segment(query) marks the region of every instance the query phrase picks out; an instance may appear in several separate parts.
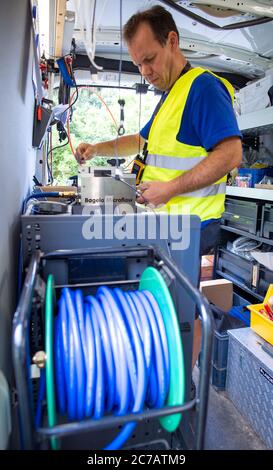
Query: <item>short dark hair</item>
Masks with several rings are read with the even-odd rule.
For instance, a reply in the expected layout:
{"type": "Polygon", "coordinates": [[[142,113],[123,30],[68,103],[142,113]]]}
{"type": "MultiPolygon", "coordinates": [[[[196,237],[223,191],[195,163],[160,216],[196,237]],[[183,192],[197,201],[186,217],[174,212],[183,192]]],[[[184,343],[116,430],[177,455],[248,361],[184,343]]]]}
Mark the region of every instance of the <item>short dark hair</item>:
{"type": "Polygon", "coordinates": [[[174,31],[177,35],[179,41],[179,33],[177,27],[171,14],[161,6],[157,5],[147,10],[138,12],[131,17],[125,25],[123,29],[123,35],[126,42],[128,43],[132,40],[136,33],[139,26],[143,23],[147,23],[151,28],[157,41],[163,46],[166,44],[169,32],[174,31]]]}

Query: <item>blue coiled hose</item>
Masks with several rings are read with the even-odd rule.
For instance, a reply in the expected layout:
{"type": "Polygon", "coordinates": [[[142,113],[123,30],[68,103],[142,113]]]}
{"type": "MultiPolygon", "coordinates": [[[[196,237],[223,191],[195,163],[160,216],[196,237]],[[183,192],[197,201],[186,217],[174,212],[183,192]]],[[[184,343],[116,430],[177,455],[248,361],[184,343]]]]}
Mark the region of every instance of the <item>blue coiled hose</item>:
{"type": "Polygon", "coordinates": [[[32,193],[28,196],[26,198],[23,203],[22,213],[25,213],[28,201],[32,199],[39,199],[51,197],[57,198],[60,197],[60,193],[55,191],[51,191],[53,192],[36,192],[32,193]]]}
{"type": "MultiPolygon", "coordinates": [[[[118,288],[111,290],[106,287],[99,287],[96,296],[83,297],[81,290],[72,291],[68,288],[62,289],[55,325],[55,377],[58,407],[60,414],[68,416],[69,420],[81,420],[85,418],[99,419],[106,413],[110,412],[120,416],[130,413],[137,413],[142,411],[145,404],[151,407],[162,407],[167,397],[170,379],[170,365],[166,332],[159,307],[153,295],[147,291],[124,292],[118,288]]],[[[111,450],[120,448],[130,436],[136,424],[132,422],[125,425],[119,434],[106,448],[111,450]]]]}

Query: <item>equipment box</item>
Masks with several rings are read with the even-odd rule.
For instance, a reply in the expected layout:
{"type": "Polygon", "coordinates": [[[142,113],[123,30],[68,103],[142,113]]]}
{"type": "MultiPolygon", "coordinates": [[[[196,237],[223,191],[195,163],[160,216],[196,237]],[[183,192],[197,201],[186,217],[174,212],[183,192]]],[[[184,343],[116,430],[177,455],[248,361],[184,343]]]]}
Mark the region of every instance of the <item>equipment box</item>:
{"type": "Polygon", "coordinates": [[[219,368],[212,364],[211,381],[211,382],[213,386],[217,391],[221,391],[225,390],[226,378],[227,369],[226,367],[222,368],[219,368]]]}
{"type": "Polygon", "coordinates": [[[273,357],[263,349],[267,343],[261,338],[250,328],[243,328],[229,331],[229,346],[226,389],[229,397],[239,411],[250,424],[254,430],[261,438],[269,448],[273,449],[273,357]]]}
{"type": "Polygon", "coordinates": [[[266,203],[263,207],[262,214],[261,231],[261,235],[262,237],[272,239],[273,237],[273,204],[266,203]]]}
{"type": "Polygon", "coordinates": [[[213,348],[213,365],[217,368],[219,369],[226,368],[227,364],[228,350],[228,343],[229,337],[227,331],[223,332],[214,331],[213,348]]]}
{"type": "Polygon", "coordinates": [[[256,234],[260,228],[261,216],[261,209],[262,203],[259,201],[257,202],[241,200],[230,198],[226,198],[225,205],[225,210],[222,216],[222,224],[228,226],[236,228],[254,234],[256,234]]]}
{"type": "Polygon", "coordinates": [[[250,289],[252,288],[253,268],[254,264],[253,261],[246,259],[239,255],[233,253],[223,248],[219,248],[217,254],[216,268],[218,271],[228,275],[232,278],[231,280],[237,281],[250,289]]]}
{"type": "Polygon", "coordinates": [[[263,338],[269,343],[273,346],[273,321],[272,317],[271,308],[269,305],[269,300],[273,294],[273,283],[268,288],[268,290],[264,299],[263,303],[249,305],[248,308],[251,313],[251,319],[250,326],[257,334],[263,338]]]}
{"type": "Polygon", "coordinates": [[[228,354],[229,340],[228,329],[246,327],[243,321],[230,315],[226,312],[211,304],[211,308],[214,316],[215,328],[213,339],[212,362],[211,378],[211,382],[214,387],[217,391],[224,390],[225,388],[228,354]]]}
{"type": "Polygon", "coordinates": [[[265,296],[266,293],[270,284],[273,284],[273,271],[272,271],[266,267],[260,264],[258,266],[258,272],[257,285],[256,289],[257,293],[261,295],[261,296],[265,296]]]}

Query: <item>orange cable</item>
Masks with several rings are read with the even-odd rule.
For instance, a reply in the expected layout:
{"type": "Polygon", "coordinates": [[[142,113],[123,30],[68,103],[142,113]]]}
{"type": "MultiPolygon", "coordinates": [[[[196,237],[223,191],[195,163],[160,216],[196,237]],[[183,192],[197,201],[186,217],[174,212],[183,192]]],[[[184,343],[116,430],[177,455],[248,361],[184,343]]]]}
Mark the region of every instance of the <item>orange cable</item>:
{"type": "MultiPolygon", "coordinates": [[[[70,110],[71,108],[69,107],[68,109],[67,122],[67,134],[70,147],[73,154],[75,157],[75,151],[72,144],[70,136],[70,123],[69,125],[70,110]]],[[[118,130],[118,126],[116,121],[110,109],[103,99],[97,92],[93,91],[92,91],[102,102],[111,116],[116,128],[116,130],[118,130]]],[[[75,90],[72,95],[70,99],[69,106],[70,106],[72,102],[74,96],[77,91],[78,90],[75,90]]],[[[90,89],[90,87],[88,86],[79,86],[78,89],[90,89]]]]}

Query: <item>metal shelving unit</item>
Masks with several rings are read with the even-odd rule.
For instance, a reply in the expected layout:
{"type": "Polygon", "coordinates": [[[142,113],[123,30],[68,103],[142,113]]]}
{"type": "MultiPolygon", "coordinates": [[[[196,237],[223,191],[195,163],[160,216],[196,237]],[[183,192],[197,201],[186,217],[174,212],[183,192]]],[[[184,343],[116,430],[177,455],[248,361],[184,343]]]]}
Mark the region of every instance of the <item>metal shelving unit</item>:
{"type": "MultiPolygon", "coordinates": [[[[238,125],[241,131],[245,135],[249,135],[254,136],[262,134],[273,133],[273,106],[268,108],[259,110],[254,112],[237,117],[238,125]]],[[[226,195],[231,197],[245,200],[246,199],[258,200],[266,202],[273,202],[273,190],[268,189],[246,188],[227,186],[226,191],[226,195]]],[[[244,236],[273,247],[273,240],[259,236],[237,228],[225,225],[221,225],[221,230],[232,233],[239,236],[244,236]]],[[[222,272],[215,265],[215,274],[233,282],[235,286],[237,286],[245,291],[245,293],[250,294],[254,297],[262,301],[264,297],[257,293],[232,276],[222,272]]]]}
{"type": "Polygon", "coordinates": [[[243,188],[230,186],[226,186],[226,194],[227,196],[231,196],[250,199],[255,199],[264,200],[269,202],[273,201],[273,190],[269,189],[247,188],[243,188]]]}
{"type": "MultiPolygon", "coordinates": [[[[242,115],[237,117],[237,120],[239,128],[244,135],[248,135],[255,136],[263,134],[273,133],[273,106],[263,109],[250,113],[242,115]]],[[[229,196],[251,199],[255,199],[269,201],[273,201],[273,190],[269,189],[247,188],[243,188],[237,187],[227,186],[226,190],[226,194],[229,196]]]]}
{"type": "Polygon", "coordinates": [[[216,274],[230,281],[234,284],[242,289],[249,294],[257,298],[258,300],[263,301],[263,296],[262,296],[259,294],[250,289],[246,286],[244,284],[225,273],[219,270],[215,270],[216,274]]]}
{"type": "Polygon", "coordinates": [[[221,229],[237,234],[241,236],[244,236],[263,243],[273,246],[273,240],[272,240],[258,236],[242,230],[227,226],[223,225],[221,225],[221,229]]]}
{"type": "Polygon", "coordinates": [[[273,132],[273,106],[268,108],[262,109],[254,112],[243,115],[237,117],[238,124],[241,131],[246,135],[257,135],[269,133],[273,132]]]}

